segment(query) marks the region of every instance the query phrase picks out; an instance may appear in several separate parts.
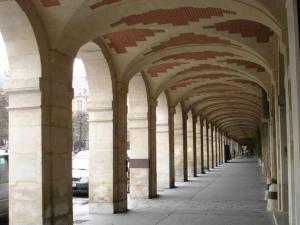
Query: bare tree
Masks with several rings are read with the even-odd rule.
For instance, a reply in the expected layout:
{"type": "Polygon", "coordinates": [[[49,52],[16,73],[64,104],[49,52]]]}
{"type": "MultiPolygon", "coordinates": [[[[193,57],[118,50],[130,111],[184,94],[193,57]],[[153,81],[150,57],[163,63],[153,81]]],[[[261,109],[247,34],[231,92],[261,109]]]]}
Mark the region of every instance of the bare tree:
{"type": "Polygon", "coordinates": [[[88,149],[88,113],[86,112],[81,111],[77,111],[73,113],[73,151],[76,152],[86,149],[88,149]]]}

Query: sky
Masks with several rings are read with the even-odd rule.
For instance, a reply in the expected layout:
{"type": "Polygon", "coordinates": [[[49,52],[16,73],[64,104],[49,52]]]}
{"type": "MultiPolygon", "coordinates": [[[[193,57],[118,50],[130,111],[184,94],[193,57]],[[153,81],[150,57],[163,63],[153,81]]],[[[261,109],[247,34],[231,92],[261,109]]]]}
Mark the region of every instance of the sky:
{"type": "Polygon", "coordinates": [[[6,51],[3,39],[1,33],[0,34],[0,85],[6,80],[6,76],[4,75],[8,68],[8,64],[6,51]]]}
{"type": "Polygon", "coordinates": [[[5,47],[3,39],[1,33],[0,34],[0,61],[3,62],[1,61],[5,61],[7,60],[7,56],[5,47]]]}
{"type": "MultiPolygon", "coordinates": [[[[84,65],[81,59],[76,58],[74,63],[73,72],[73,84],[72,84],[75,91],[75,92],[79,91],[79,89],[83,88],[88,90],[88,86],[86,78],[86,73],[84,65]]],[[[0,85],[2,85],[7,78],[6,79],[5,73],[8,69],[8,63],[6,50],[4,42],[0,31],[0,85]]]]}

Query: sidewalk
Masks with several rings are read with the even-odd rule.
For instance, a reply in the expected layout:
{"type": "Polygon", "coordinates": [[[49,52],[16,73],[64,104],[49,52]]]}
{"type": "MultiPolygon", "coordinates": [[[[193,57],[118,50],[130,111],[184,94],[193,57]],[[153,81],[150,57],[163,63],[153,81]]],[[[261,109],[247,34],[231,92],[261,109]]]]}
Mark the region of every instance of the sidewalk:
{"type": "Polygon", "coordinates": [[[183,183],[177,183],[177,188],[160,190],[159,193],[160,197],[156,199],[134,201],[129,199],[129,205],[130,211],[124,214],[106,215],[88,215],[88,205],[77,206],[74,210],[75,224],[90,225],[191,225],[274,225],[271,213],[266,212],[266,203],[264,200],[264,192],[265,182],[261,174],[258,164],[255,160],[247,159],[234,160],[230,163],[221,166],[204,175],[200,175],[196,178],[191,178],[189,182],[183,183]]]}

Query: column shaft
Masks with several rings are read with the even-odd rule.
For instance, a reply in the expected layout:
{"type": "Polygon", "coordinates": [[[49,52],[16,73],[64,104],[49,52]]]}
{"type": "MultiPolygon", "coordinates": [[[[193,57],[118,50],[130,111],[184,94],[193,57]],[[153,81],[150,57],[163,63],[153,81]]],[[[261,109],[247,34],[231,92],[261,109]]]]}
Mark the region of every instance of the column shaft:
{"type": "Polygon", "coordinates": [[[200,148],[201,152],[201,172],[202,174],[206,173],[204,171],[204,133],[203,120],[200,120],[200,146],[201,150],[200,148]]]}
{"type": "Polygon", "coordinates": [[[183,145],[183,166],[184,172],[183,170],[184,181],[187,181],[188,179],[188,156],[187,151],[188,146],[187,129],[187,122],[188,118],[187,115],[183,114],[183,145]]]}
{"type": "Polygon", "coordinates": [[[170,174],[169,183],[170,181],[169,186],[171,188],[175,187],[175,149],[175,143],[174,139],[175,135],[174,129],[175,129],[174,121],[175,109],[173,108],[169,108],[168,116],[169,116],[169,155],[169,176],[170,174]]]}
{"type": "Polygon", "coordinates": [[[72,224],[72,166],[72,122],[71,103],[73,97],[71,75],[73,59],[54,51],[48,51],[49,61],[46,62],[48,67],[47,73],[43,74],[43,78],[35,77],[26,78],[24,73],[24,79],[11,79],[6,83],[4,88],[9,97],[9,153],[10,157],[9,196],[9,203],[10,207],[9,212],[10,224],[21,224],[25,225],[36,224],[72,224]]]}
{"type": "Polygon", "coordinates": [[[214,152],[214,128],[212,124],[210,126],[210,135],[211,139],[210,140],[211,144],[210,142],[211,146],[211,168],[214,168],[214,157],[215,159],[214,152]]]}
{"type": "Polygon", "coordinates": [[[206,167],[207,165],[207,170],[211,169],[210,168],[210,143],[209,139],[210,141],[209,125],[210,124],[206,123],[206,144],[207,150],[206,148],[207,156],[207,163],[206,167]]]}
{"type": "Polygon", "coordinates": [[[149,133],[148,131],[149,139],[149,198],[153,198],[157,197],[157,180],[156,159],[156,114],[157,100],[155,99],[150,98],[148,101],[149,106],[148,113],[148,121],[149,133]]]}

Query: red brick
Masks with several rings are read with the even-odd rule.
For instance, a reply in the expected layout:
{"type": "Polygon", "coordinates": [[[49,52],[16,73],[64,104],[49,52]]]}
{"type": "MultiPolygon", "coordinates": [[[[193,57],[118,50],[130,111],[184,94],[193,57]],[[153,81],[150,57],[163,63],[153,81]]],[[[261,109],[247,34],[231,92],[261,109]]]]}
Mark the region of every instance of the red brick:
{"type": "Polygon", "coordinates": [[[251,85],[259,88],[260,86],[255,82],[250,80],[240,79],[232,79],[234,80],[229,80],[231,81],[243,84],[250,84],[251,85]]]}
{"type": "Polygon", "coordinates": [[[177,26],[188,25],[189,22],[197,22],[201,19],[208,19],[214,17],[222,17],[226,14],[237,14],[233,11],[230,11],[219,8],[214,8],[210,7],[206,8],[182,7],[171,9],[159,9],[140,14],[136,15],[132,15],[122,18],[122,19],[111,24],[112,27],[117,26],[124,23],[129,26],[137,24],[142,24],[146,25],[151,24],[172,24],[173,26],[177,26]]]}
{"type": "Polygon", "coordinates": [[[155,62],[155,63],[159,61],[166,61],[171,59],[176,60],[180,59],[191,60],[206,60],[211,58],[222,57],[229,57],[238,56],[232,53],[226,52],[207,51],[202,51],[204,52],[185,52],[173,55],[166,56],[156,61],[155,62]]]}
{"type": "Polygon", "coordinates": [[[204,79],[208,79],[213,80],[223,78],[229,78],[236,77],[235,75],[223,74],[203,74],[195,76],[187,78],[186,78],[180,81],[187,81],[191,80],[204,79]]]}
{"type": "Polygon", "coordinates": [[[103,37],[111,42],[107,44],[111,47],[115,49],[117,53],[126,53],[126,47],[133,47],[137,46],[137,42],[140,41],[146,41],[146,37],[154,37],[156,33],[160,33],[164,32],[164,30],[160,30],[140,29],[126,29],[128,30],[123,30],[110,33],[103,36],[103,37]]]}
{"type": "Polygon", "coordinates": [[[200,65],[184,70],[178,73],[174,76],[174,78],[182,75],[183,74],[193,72],[195,72],[209,70],[223,70],[233,72],[238,72],[235,70],[233,70],[229,68],[221,66],[208,64],[200,64],[200,65]]]}
{"type": "Polygon", "coordinates": [[[264,66],[263,68],[261,65],[254,63],[250,61],[238,59],[225,59],[227,60],[218,61],[221,62],[227,62],[229,64],[235,64],[246,67],[246,68],[251,69],[256,69],[258,73],[259,72],[265,72],[264,66]]]}
{"type": "Polygon", "coordinates": [[[90,6],[90,9],[94,10],[95,9],[101,7],[105,5],[109,5],[114,3],[122,1],[123,0],[102,0],[100,1],[99,1],[96,3],[90,6]]]}
{"type": "Polygon", "coordinates": [[[234,34],[236,33],[240,33],[243,37],[255,37],[258,43],[262,43],[269,42],[270,37],[274,35],[274,32],[268,27],[260,23],[254,21],[246,20],[227,20],[229,21],[217,23],[214,25],[203,27],[207,29],[211,28],[215,28],[218,31],[227,31],[234,34]]]}
{"type": "Polygon", "coordinates": [[[162,42],[158,45],[154,47],[153,46],[151,51],[145,54],[145,55],[172,47],[185,45],[194,44],[222,44],[237,47],[241,47],[238,45],[232,44],[231,41],[219,38],[220,37],[215,37],[209,36],[202,34],[187,33],[183,33],[178,36],[170,38],[168,41],[162,42]]]}
{"type": "Polygon", "coordinates": [[[167,63],[155,64],[150,66],[147,71],[152,77],[157,77],[159,73],[167,72],[168,69],[171,69],[175,67],[180,66],[184,64],[188,64],[189,63],[173,62],[169,62],[171,63],[167,63]]]}

